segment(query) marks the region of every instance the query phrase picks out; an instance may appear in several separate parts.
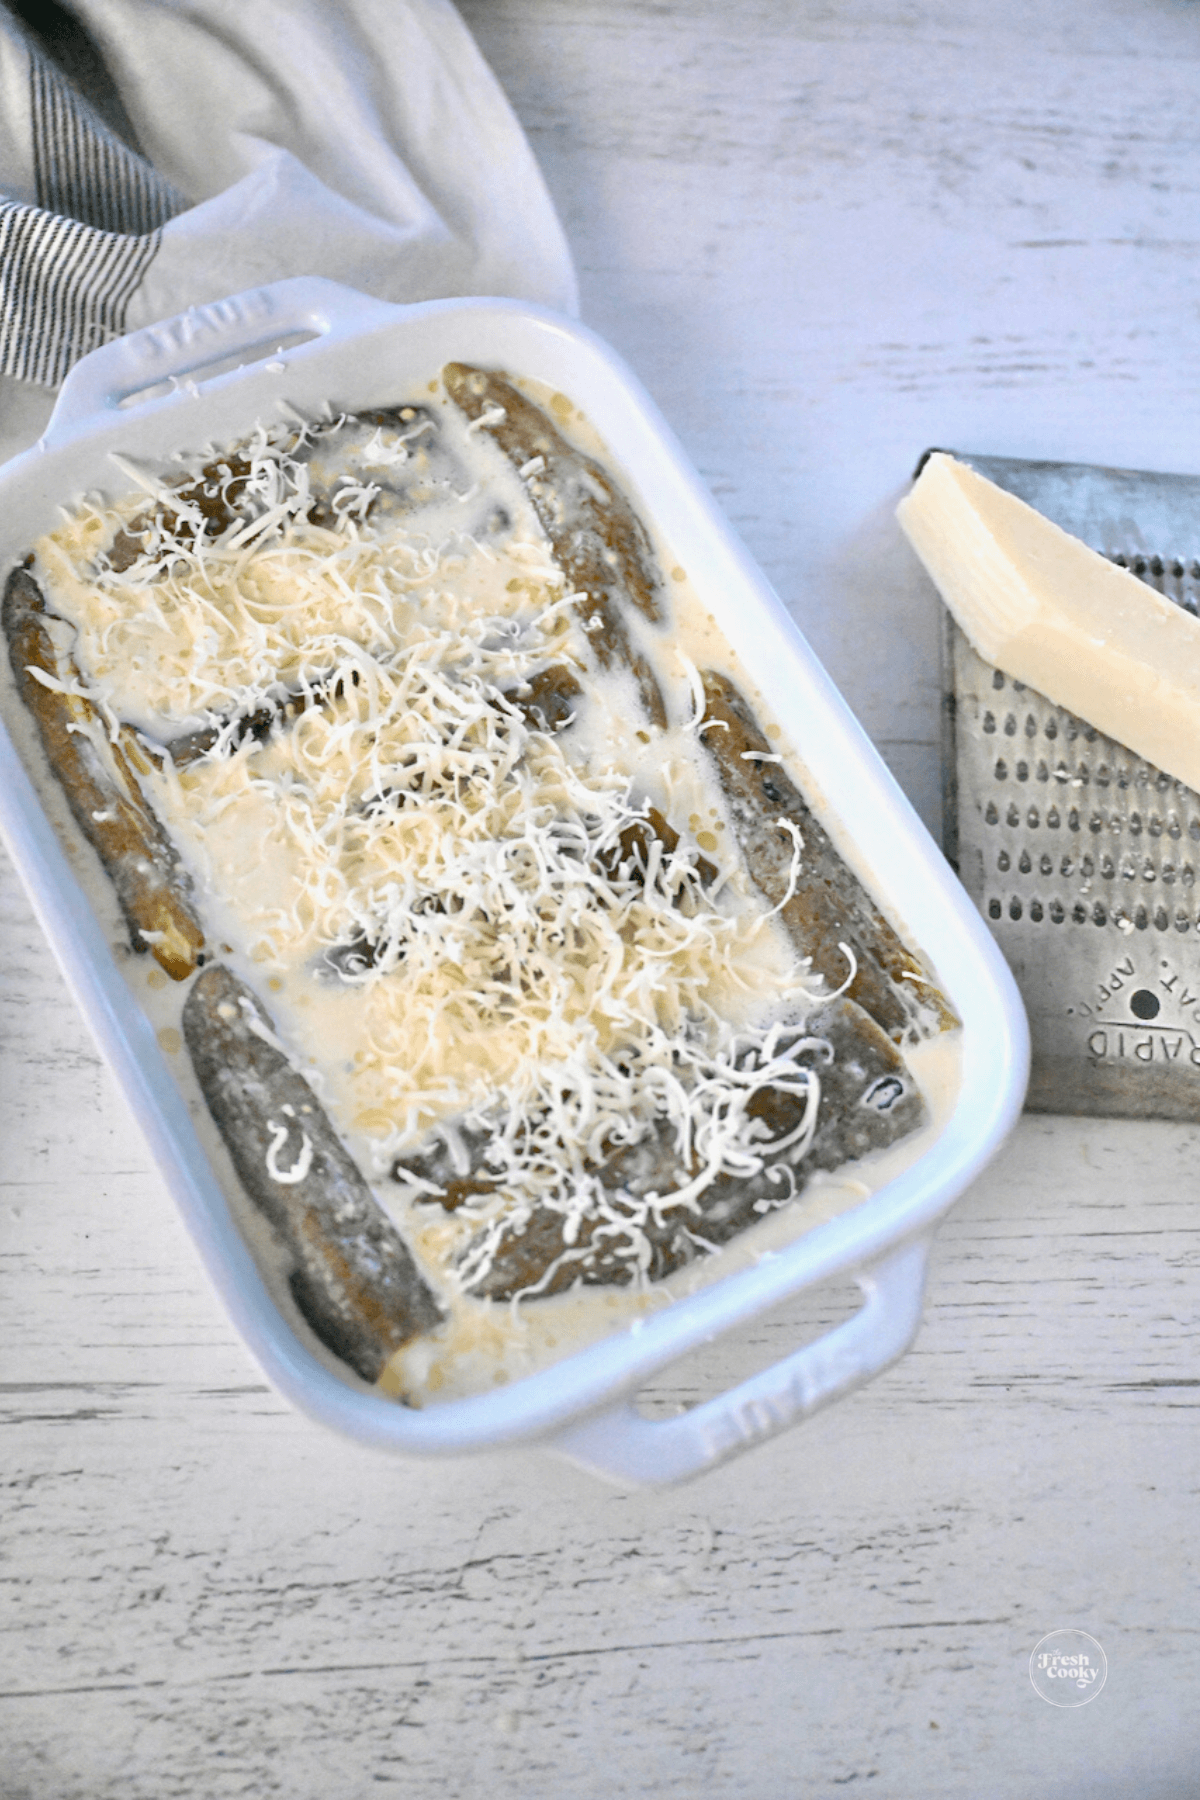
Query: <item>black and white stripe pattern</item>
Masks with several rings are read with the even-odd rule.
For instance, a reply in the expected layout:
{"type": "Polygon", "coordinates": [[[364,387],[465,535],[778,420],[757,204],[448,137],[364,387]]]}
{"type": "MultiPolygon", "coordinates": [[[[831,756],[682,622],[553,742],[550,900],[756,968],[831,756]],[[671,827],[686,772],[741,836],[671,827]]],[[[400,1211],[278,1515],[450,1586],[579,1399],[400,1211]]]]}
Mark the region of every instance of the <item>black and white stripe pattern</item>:
{"type": "Polygon", "coordinates": [[[142,235],[151,234],[187,205],[187,201],[142,158],[122,142],[108,127],[52,63],[35,52],[31,61],[31,102],[36,193],[39,206],[107,232],[142,235]]]}
{"type": "Polygon", "coordinates": [[[33,206],[0,201],[0,373],[51,386],[61,382],[71,365],[90,350],[123,332],[128,302],[158,249],[161,232],[127,236],[106,232],[33,206]]]}
{"type": "Polygon", "coordinates": [[[0,200],[0,372],[32,382],[56,386],[79,356],[123,332],[128,304],[159,248],[162,226],[188,202],[106,126],[47,58],[32,50],[30,75],[36,205],[0,200]]]}

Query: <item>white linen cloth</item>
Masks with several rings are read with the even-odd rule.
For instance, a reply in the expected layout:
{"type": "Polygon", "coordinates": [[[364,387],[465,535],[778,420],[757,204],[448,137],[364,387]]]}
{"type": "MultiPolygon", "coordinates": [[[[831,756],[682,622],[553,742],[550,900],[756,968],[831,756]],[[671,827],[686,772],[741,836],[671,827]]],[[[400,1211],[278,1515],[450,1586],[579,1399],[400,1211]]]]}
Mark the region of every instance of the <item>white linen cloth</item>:
{"type": "Polygon", "coordinates": [[[448,0],[63,0],[98,50],[119,99],[116,109],[79,91],[38,37],[0,3],[0,461],[36,439],[49,413],[55,388],[73,361],[101,342],[188,307],[291,274],[327,274],[385,299],[413,300],[468,293],[529,297],[573,314],[578,297],[569,251],[531,152],[509,105],[448,0]]]}

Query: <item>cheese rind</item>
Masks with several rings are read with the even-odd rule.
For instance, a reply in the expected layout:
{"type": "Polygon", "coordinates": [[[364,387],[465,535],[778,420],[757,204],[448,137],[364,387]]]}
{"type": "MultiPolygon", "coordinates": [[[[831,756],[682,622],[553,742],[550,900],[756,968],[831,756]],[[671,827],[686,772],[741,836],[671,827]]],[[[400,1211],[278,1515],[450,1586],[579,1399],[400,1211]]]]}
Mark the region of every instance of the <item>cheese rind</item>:
{"type": "Polygon", "coordinates": [[[896,512],[899,522],[957,622],[981,656],[1193,788],[1200,788],[1200,622],[1013,496],[949,455],[934,453],[896,512]]]}

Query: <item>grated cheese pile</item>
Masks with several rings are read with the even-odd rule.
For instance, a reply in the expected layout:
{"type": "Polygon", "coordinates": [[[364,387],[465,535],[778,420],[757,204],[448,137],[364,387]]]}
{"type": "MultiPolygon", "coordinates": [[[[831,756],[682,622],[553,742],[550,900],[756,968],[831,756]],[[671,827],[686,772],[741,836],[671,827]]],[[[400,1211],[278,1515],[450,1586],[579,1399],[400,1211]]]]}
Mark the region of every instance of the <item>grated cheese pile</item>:
{"type": "MultiPolygon", "coordinates": [[[[449,477],[431,458],[441,428],[415,410],[410,430],[346,424],[260,432],[184,493],[151,480],[119,508],[84,507],[36,549],[53,607],[75,626],[74,663],[113,728],[132,723],[152,748],[144,785],[191,867],[212,939],[270,986],[281,1033],[375,1177],[395,1166],[405,1205],[438,1193],[417,1156],[436,1126],[449,1168],[464,1174],[481,1138],[489,1191],[464,1205],[459,1233],[493,1225],[456,1278],[469,1286],[503,1223],[540,1205],[567,1214],[566,1243],[597,1215],[635,1268],[650,1259],[641,1224],[668,1204],[687,1212],[720,1174],[756,1175],[785,1152],[794,1163],[814,1132],[821,1089],[803,1022],[817,989],[729,855],[714,881],[686,836],[672,850],[645,825],[651,802],[677,815],[706,791],[691,682],[684,669],[667,699],[677,723],[666,733],[641,730],[630,686],[617,674],[597,683],[587,638],[516,476],[489,441],[458,444],[449,477]],[[543,730],[521,702],[547,669],[589,673],[589,696],[565,729],[543,730]],[[640,1144],[663,1152],[665,1188],[604,1185],[604,1160],[640,1144]],[[762,1089],[808,1096],[801,1125],[775,1141],[750,1104],[762,1089]],[[206,731],[204,752],[187,759],[164,751],[206,731]]],[[[796,1191],[789,1169],[772,1167],[764,1211],[796,1191]]]]}

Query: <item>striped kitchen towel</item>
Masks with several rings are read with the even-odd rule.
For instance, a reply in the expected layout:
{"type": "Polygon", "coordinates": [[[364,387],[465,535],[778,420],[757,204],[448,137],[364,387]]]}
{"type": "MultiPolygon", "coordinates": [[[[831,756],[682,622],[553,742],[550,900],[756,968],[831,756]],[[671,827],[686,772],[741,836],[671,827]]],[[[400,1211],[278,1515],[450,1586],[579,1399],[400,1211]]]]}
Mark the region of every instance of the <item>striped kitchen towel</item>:
{"type": "Polygon", "coordinates": [[[220,0],[64,0],[0,0],[0,458],[36,437],[39,405],[19,388],[53,389],[80,355],[128,329],[266,281],[303,273],[330,275],[386,299],[411,300],[466,293],[509,294],[576,311],[576,290],[569,252],[524,135],[449,0],[220,0]]]}
{"type": "Polygon", "coordinates": [[[72,363],[95,346],[124,331],[129,302],[161,245],[163,225],[188,207],[188,200],[135,150],[122,141],[37,42],[16,28],[10,16],[1,14],[6,151],[14,152],[2,172],[5,192],[0,198],[0,372],[22,380],[57,386],[72,363]]]}

